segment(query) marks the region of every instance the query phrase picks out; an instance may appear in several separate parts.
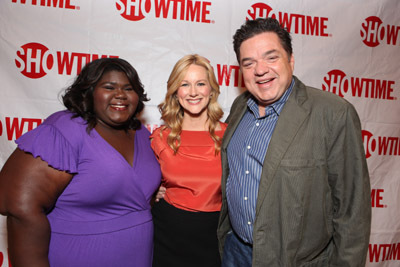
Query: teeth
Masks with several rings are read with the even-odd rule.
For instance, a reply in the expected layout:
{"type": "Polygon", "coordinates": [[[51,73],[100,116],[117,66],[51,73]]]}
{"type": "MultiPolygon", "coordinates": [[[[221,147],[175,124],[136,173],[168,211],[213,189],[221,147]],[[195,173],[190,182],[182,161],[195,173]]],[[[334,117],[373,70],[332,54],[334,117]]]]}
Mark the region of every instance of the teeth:
{"type": "Polygon", "coordinates": [[[263,84],[271,81],[272,80],[274,79],[272,78],[264,81],[262,81],[256,82],[259,84],[263,84]]]}
{"type": "Polygon", "coordinates": [[[200,99],[195,99],[197,100],[188,100],[188,102],[193,103],[197,103],[201,101],[200,99]]]}
{"type": "Polygon", "coordinates": [[[126,106],[124,105],[111,105],[111,106],[119,108],[123,108],[126,106]]]}

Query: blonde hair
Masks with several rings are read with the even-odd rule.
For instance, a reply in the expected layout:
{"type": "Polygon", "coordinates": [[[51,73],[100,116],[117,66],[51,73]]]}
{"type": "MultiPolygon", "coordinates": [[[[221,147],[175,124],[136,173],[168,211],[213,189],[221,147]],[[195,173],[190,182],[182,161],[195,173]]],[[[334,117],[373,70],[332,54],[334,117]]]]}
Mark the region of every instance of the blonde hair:
{"type": "Polygon", "coordinates": [[[210,100],[207,107],[207,119],[209,122],[209,133],[215,144],[215,154],[219,154],[222,139],[215,134],[215,130],[219,122],[223,115],[223,111],[217,101],[219,94],[220,94],[219,85],[217,81],[212,67],[207,59],[196,54],[188,55],[181,58],[175,65],[169,77],[167,85],[167,92],[164,100],[158,107],[161,114],[161,118],[165,123],[163,130],[167,128],[171,129],[167,139],[167,143],[176,154],[181,143],[180,136],[182,129],[182,124],[184,112],[182,107],[180,105],[176,96],[181,83],[185,76],[189,67],[194,64],[205,68],[211,88],[210,100]]]}

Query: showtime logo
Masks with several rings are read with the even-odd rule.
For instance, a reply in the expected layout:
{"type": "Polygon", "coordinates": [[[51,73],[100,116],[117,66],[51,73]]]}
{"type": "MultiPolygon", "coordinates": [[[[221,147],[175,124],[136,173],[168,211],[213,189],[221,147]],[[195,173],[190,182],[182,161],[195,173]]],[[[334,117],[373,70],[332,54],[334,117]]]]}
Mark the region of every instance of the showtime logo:
{"type": "Polygon", "coordinates": [[[118,56],[112,56],[93,54],[73,52],[65,52],[57,51],[53,53],[45,46],[43,44],[31,42],[21,46],[21,47],[16,53],[17,56],[15,60],[15,64],[22,74],[27,77],[33,79],[41,78],[54,68],[57,68],[58,74],[63,75],[79,74],[83,66],[91,61],[100,58],[118,58],[118,56]]]}
{"type": "MultiPolygon", "coordinates": [[[[5,117],[4,123],[0,119],[0,136],[4,136],[10,141],[17,139],[25,133],[30,131],[34,129],[40,125],[44,120],[40,118],[31,118],[5,117]]],[[[146,127],[151,133],[161,125],[155,124],[145,124],[146,127]]],[[[0,263],[1,261],[1,250],[0,252],[0,263]]],[[[1,267],[1,263],[0,266],[1,267]]]]}
{"type": "Polygon", "coordinates": [[[380,156],[400,156],[400,137],[392,137],[380,136],[376,137],[370,132],[362,129],[362,136],[366,157],[366,158],[370,158],[371,156],[376,154],[380,156]]]}
{"type": "Polygon", "coordinates": [[[1,137],[4,133],[9,141],[17,139],[23,134],[35,128],[40,125],[43,121],[43,119],[37,118],[20,118],[16,117],[12,118],[10,117],[6,117],[5,119],[5,123],[3,123],[0,119],[0,135],[1,137]]]}
{"type": "Polygon", "coordinates": [[[328,18],[324,17],[309,16],[300,14],[280,12],[273,12],[273,9],[268,5],[264,3],[257,3],[252,5],[248,11],[248,15],[245,19],[252,20],[259,18],[264,18],[271,17],[276,19],[280,22],[281,26],[287,29],[287,31],[297,34],[316,36],[320,36],[327,37],[332,35],[326,32],[327,26],[328,18]]]}
{"type": "Polygon", "coordinates": [[[371,192],[371,207],[374,208],[387,208],[387,205],[383,204],[382,201],[383,201],[383,197],[384,189],[372,189],[371,192]]]}
{"type": "Polygon", "coordinates": [[[32,0],[27,3],[27,0],[12,0],[12,3],[28,4],[36,6],[41,6],[57,8],[66,9],[73,9],[78,10],[81,8],[78,6],[72,5],[70,0],[32,0]]]}
{"type": "Polygon", "coordinates": [[[240,71],[240,66],[236,65],[225,65],[217,64],[217,74],[216,72],[218,82],[220,86],[230,86],[231,84],[232,79],[233,81],[233,86],[236,87],[245,87],[243,77],[241,72],[240,71]]]}
{"type": "MultiPolygon", "coordinates": [[[[375,262],[394,261],[399,261],[400,259],[400,243],[394,243],[390,244],[369,244],[369,262],[375,262]]],[[[393,263],[394,265],[392,266],[399,266],[395,264],[397,263],[393,263]]]]}
{"type": "Polygon", "coordinates": [[[383,25],[382,21],[379,17],[373,16],[369,16],[361,26],[360,34],[364,44],[370,47],[375,47],[379,45],[383,40],[389,45],[400,45],[400,33],[399,35],[400,26],[390,25],[383,25]]]}
{"type": "Polygon", "coordinates": [[[325,91],[328,91],[343,97],[346,95],[350,95],[354,97],[362,98],[377,99],[391,100],[395,100],[398,98],[393,96],[395,82],[393,81],[382,80],[366,78],[352,77],[348,77],[342,70],[334,69],[327,73],[327,75],[323,79],[322,89],[325,91]]]}
{"type": "Polygon", "coordinates": [[[211,2],[204,1],[182,0],[116,0],[116,7],[122,17],[131,21],[138,21],[148,17],[186,21],[202,23],[214,23],[214,21],[209,19],[211,2]]]}

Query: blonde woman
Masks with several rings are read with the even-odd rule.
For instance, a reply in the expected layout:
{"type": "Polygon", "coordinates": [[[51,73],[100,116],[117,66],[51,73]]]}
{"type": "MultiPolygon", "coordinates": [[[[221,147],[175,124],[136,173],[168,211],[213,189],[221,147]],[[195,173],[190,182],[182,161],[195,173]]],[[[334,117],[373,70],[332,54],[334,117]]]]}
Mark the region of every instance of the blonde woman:
{"type": "Polygon", "coordinates": [[[155,130],[152,136],[152,147],[159,162],[162,172],[162,186],[166,188],[164,198],[155,203],[152,210],[154,219],[155,231],[153,266],[198,266],[205,267],[220,266],[220,261],[216,231],[221,203],[221,161],[219,152],[222,137],[227,125],[219,121],[224,114],[217,101],[220,91],[212,67],[207,59],[198,55],[187,55],[180,59],[175,65],[169,77],[167,93],[164,101],[159,107],[165,125],[155,130]]]}

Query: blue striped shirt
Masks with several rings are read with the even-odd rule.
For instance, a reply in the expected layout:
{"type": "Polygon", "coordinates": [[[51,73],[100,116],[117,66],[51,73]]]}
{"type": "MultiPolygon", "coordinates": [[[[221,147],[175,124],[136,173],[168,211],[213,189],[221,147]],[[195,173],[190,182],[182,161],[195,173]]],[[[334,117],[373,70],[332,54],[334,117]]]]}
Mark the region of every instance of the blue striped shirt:
{"type": "Polygon", "coordinates": [[[226,191],[230,221],[235,232],[246,242],[252,244],[253,240],[252,236],[258,190],[264,160],[271,137],[280,113],[292,90],[294,83],[292,79],[292,83],[279,100],[265,108],[265,116],[260,117],[258,104],[252,97],[247,101],[248,108],[231,139],[227,148],[227,155],[229,167],[229,175],[227,180],[226,191]]]}

